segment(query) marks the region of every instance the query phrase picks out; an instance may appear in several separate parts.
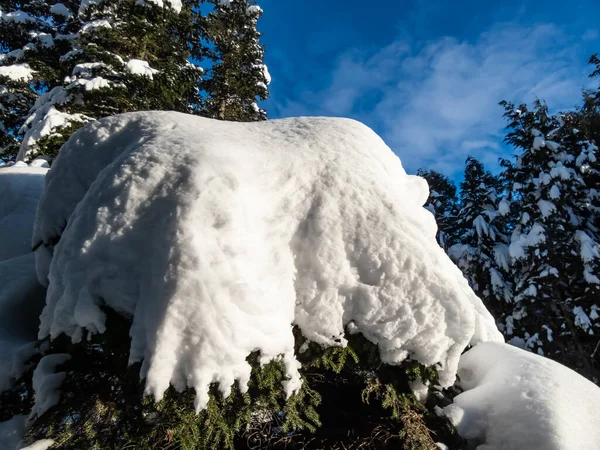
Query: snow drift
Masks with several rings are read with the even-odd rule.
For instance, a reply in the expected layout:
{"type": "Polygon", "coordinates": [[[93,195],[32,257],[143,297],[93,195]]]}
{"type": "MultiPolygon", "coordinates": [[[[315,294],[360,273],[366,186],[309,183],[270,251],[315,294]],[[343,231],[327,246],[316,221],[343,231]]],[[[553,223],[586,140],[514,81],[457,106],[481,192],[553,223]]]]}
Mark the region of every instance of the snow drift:
{"type": "Polygon", "coordinates": [[[21,163],[8,167],[0,167],[0,393],[9,388],[13,379],[20,375],[23,362],[33,353],[38,325],[38,317],[44,304],[45,291],[37,280],[33,254],[31,250],[31,238],[34,218],[39,197],[44,185],[44,177],[47,171],[42,161],[34,161],[31,166],[21,163]]]}
{"type": "Polygon", "coordinates": [[[600,440],[600,420],[597,410],[600,399],[600,389],[590,381],[564,366],[551,360],[506,344],[489,342],[479,344],[461,357],[459,368],[460,385],[466,390],[455,398],[453,404],[445,408],[445,413],[457,427],[460,434],[473,442],[486,443],[476,448],[483,450],[540,449],[549,450],[575,449],[588,450],[597,450],[600,440]]]}
{"type": "Polygon", "coordinates": [[[307,338],[324,346],[344,345],[345,326],[379,345],[382,361],[395,365],[409,356],[427,365],[438,364],[442,385],[453,383],[460,355],[467,345],[501,338],[492,318],[435,240],[436,225],[431,214],[422,207],[429,194],[425,180],[405,174],[400,161],[375,133],[360,123],[347,119],[302,118],[243,124],[217,121],[171,112],[141,112],[111,117],[85,126],[65,144],[50,173],[39,205],[34,232],[39,279],[49,287],[41,319],[39,338],[67,333],[76,342],[89,333],[105,332],[104,304],[132,318],[130,362],[141,361],[147,391],[159,399],[170,383],[180,390],[188,386],[197,390],[196,408],[205,408],[210,383],[217,383],[226,396],[236,379],[243,391],[251,373],[245,358],[251,351],[260,350],[263,361],[283,357],[289,378],[284,387],[289,395],[300,386],[292,329],[296,324],[307,338]]]}

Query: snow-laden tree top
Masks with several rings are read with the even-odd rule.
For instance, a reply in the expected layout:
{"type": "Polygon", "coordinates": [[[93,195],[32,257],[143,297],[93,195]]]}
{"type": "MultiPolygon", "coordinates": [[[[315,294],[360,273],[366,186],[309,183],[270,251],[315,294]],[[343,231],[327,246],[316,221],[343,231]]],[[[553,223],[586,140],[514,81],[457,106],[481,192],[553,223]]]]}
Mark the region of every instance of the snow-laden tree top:
{"type": "Polygon", "coordinates": [[[289,394],[299,387],[298,364],[294,356],[293,325],[297,325],[307,338],[325,346],[345,345],[344,331],[360,332],[379,346],[382,361],[395,365],[409,356],[427,365],[438,364],[443,386],[454,382],[459,356],[467,345],[489,340],[502,340],[492,318],[435,240],[436,225],[431,214],[422,207],[429,193],[425,180],[405,173],[400,161],[375,133],[362,124],[346,119],[303,118],[244,124],[210,120],[171,112],[144,112],[117,116],[91,123],[70,138],[51,169],[40,203],[34,231],[34,245],[44,242],[36,253],[40,280],[50,285],[41,319],[40,338],[65,333],[77,341],[89,333],[105,332],[103,305],[132,316],[130,362],[143,360],[142,371],[147,391],[159,399],[171,382],[177,389],[192,387],[197,391],[196,408],[205,408],[210,383],[217,382],[225,395],[237,379],[243,391],[252,370],[245,360],[251,351],[260,350],[264,361],[283,356],[289,378],[284,387],[289,394]]]}

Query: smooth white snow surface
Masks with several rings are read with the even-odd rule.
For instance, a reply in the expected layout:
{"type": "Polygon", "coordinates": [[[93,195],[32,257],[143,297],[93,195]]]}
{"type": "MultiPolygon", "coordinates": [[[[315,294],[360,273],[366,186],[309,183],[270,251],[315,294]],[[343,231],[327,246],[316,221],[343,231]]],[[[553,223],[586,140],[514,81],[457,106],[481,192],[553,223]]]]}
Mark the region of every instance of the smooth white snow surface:
{"type": "Polygon", "coordinates": [[[34,442],[33,444],[20,448],[20,450],[46,450],[50,448],[54,443],[54,440],[48,439],[45,439],[34,442]]]}
{"type": "Polygon", "coordinates": [[[44,178],[48,169],[43,167],[31,167],[21,161],[12,166],[6,167],[0,167],[0,262],[9,259],[31,252],[31,240],[33,224],[39,198],[44,186],[44,178]]]}
{"type": "Polygon", "coordinates": [[[36,160],[30,167],[21,162],[9,167],[0,167],[0,389],[0,393],[9,388],[13,380],[21,374],[23,363],[33,354],[39,321],[38,317],[43,307],[45,294],[36,277],[35,262],[34,255],[31,250],[31,238],[35,213],[39,197],[44,185],[44,177],[48,169],[40,166],[40,161],[36,160]]]}
{"type": "Polygon", "coordinates": [[[600,440],[600,417],[597,410],[600,399],[600,388],[570,369],[556,362],[507,344],[488,342],[477,345],[462,356],[459,367],[460,385],[466,390],[454,398],[454,403],[445,408],[444,412],[453,422],[462,436],[480,444],[478,450],[512,450],[533,449],[556,450],[597,450],[600,440]]]}
{"type": "Polygon", "coordinates": [[[33,244],[46,243],[36,252],[40,281],[50,284],[38,337],[55,337],[64,332],[75,341],[105,330],[104,304],[133,317],[130,362],[143,360],[142,372],[148,393],[160,398],[170,382],[178,389],[193,387],[197,391],[196,408],[205,408],[210,383],[217,382],[226,396],[236,379],[244,390],[251,371],[244,358],[259,349],[265,361],[283,356],[289,378],[284,387],[289,395],[300,386],[291,325],[298,325],[307,338],[325,346],[345,345],[344,328],[346,324],[379,345],[382,360],[395,365],[410,356],[426,365],[438,364],[443,386],[453,384],[460,354],[467,345],[488,340],[502,340],[493,319],[435,240],[436,226],[433,216],[422,207],[429,195],[425,180],[406,174],[397,156],[366,126],[348,119],[304,118],[252,123],[232,123],[167,112],[146,112],[121,115],[91,123],[73,135],[61,151],[50,172],[35,223],[33,244]]]}

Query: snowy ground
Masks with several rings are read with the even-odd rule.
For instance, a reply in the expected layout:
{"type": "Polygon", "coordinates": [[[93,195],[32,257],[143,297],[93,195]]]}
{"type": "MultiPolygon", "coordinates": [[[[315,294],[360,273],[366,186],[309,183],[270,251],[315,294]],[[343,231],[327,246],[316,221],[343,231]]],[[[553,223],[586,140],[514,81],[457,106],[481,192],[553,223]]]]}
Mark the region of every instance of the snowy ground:
{"type": "Polygon", "coordinates": [[[44,185],[44,177],[48,168],[40,167],[41,163],[37,161],[31,166],[21,163],[11,167],[0,167],[0,362],[0,392],[8,388],[13,378],[19,374],[22,363],[32,354],[39,324],[38,317],[43,307],[45,293],[36,276],[34,255],[31,249],[31,240],[34,217],[39,197],[44,185]]]}
{"type": "Polygon", "coordinates": [[[541,449],[546,450],[594,450],[599,448],[600,438],[600,417],[597,411],[600,400],[600,389],[594,384],[568,368],[549,359],[506,344],[489,342],[477,345],[462,356],[459,368],[460,384],[466,391],[454,398],[454,403],[446,408],[444,412],[456,425],[460,434],[470,440],[484,444],[476,448],[483,450],[541,449]]]}
{"type": "MultiPolygon", "coordinates": [[[[244,358],[258,348],[266,361],[283,355],[290,378],[284,387],[290,393],[299,386],[298,366],[293,353],[292,325],[298,325],[307,338],[324,345],[344,345],[344,329],[361,333],[380,346],[382,360],[394,365],[408,356],[438,367],[443,385],[452,385],[458,368],[464,393],[445,412],[457,425],[461,433],[486,450],[538,448],[589,448],[600,436],[600,426],[591,409],[600,401],[598,388],[562,366],[503,344],[492,318],[436,242],[434,217],[422,207],[429,194],[424,180],[406,174],[398,158],[370,129],[352,120],[315,118],[291,119],[245,124],[221,122],[175,113],[158,112],[128,114],[94,122],[78,132],[67,142],[46,178],[33,233],[38,278],[49,287],[40,323],[37,318],[41,288],[35,281],[34,264],[28,240],[45,169],[26,167],[0,168],[0,193],[10,192],[11,206],[3,209],[0,252],[9,260],[10,275],[0,281],[0,328],[12,345],[10,355],[26,355],[39,324],[39,338],[66,333],[75,341],[105,330],[102,304],[133,316],[131,361],[142,360],[147,391],[159,398],[169,383],[180,389],[189,386],[196,388],[198,409],[206,405],[208,384],[216,381],[226,395],[236,379],[244,389],[251,370],[244,358]],[[477,345],[461,358],[467,345],[477,345]]],[[[37,407],[43,409],[56,400],[54,387],[62,375],[52,373],[54,358],[36,370],[37,407]]],[[[0,444],[13,447],[24,426],[24,416],[0,425],[0,444]]],[[[18,373],[18,364],[13,364],[4,379],[18,373]]]]}

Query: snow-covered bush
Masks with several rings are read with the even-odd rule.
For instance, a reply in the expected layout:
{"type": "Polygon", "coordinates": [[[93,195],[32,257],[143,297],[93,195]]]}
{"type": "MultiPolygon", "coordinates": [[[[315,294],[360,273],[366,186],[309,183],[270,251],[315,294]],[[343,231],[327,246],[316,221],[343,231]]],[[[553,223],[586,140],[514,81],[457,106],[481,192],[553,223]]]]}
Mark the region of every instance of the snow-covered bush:
{"type": "MultiPolygon", "coordinates": [[[[322,414],[349,385],[347,401],[369,402],[379,418],[386,407],[393,424],[387,429],[399,439],[423,439],[421,449],[433,444],[424,424],[428,420],[409,387],[425,402],[427,381],[434,392],[453,384],[460,355],[469,344],[501,339],[493,320],[435,240],[436,227],[432,215],[422,207],[429,193],[422,178],[406,175],[397,156],[367,127],[347,119],[293,119],[239,125],[175,113],[154,112],[128,114],[100,120],[75,133],[62,150],[48,176],[38,210],[33,239],[39,279],[49,287],[39,333],[48,354],[71,354],[55,371],[67,373],[59,405],[39,417],[29,436],[54,439],[61,448],[82,448],[104,435],[108,447],[148,438],[155,447],[170,436],[183,446],[181,439],[208,439],[205,445],[227,445],[268,416],[268,425],[279,424],[269,437],[281,437],[290,430],[313,429],[340,414],[322,414]],[[126,426],[139,421],[140,413],[155,434],[126,426]],[[319,391],[319,379],[338,377],[329,390],[319,391]]],[[[366,422],[366,437],[381,424],[366,422]]],[[[440,435],[452,433],[436,417],[440,435]]]]}
{"type": "MultiPolygon", "coordinates": [[[[27,364],[14,365],[12,388],[0,394],[0,447],[12,449],[25,431],[25,443],[38,448],[363,448],[460,449],[482,444],[488,449],[531,448],[538,443],[549,449],[575,448],[594,449],[600,437],[600,424],[594,412],[600,396],[598,388],[563,366],[503,344],[490,316],[436,242],[433,218],[422,206],[428,196],[424,181],[405,174],[400,162],[373,132],[354,121],[338,119],[294,119],[238,125],[165,112],[128,114],[98,121],[77,132],[67,143],[46,180],[33,235],[38,277],[48,288],[36,349],[16,322],[6,342],[25,338],[28,353],[15,352],[21,362],[34,352],[27,364]],[[459,383],[451,387],[458,369],[459,383]]],[[[21,294],[36,284],[30,248],[18,244],[8,257],[25,252],[23,289],[2,290],[3,303],[39,311],[21,294]]],[[[39,323],[10,309],[0,315],[5,324],[17,317],[30,332],[39,323]]],[[[33,190],[18,181],[11,185],[35,198],[40,179],[33,190]]],[[[22,211],[24,226],[32,211],[30,201],[22,211]]]]}

